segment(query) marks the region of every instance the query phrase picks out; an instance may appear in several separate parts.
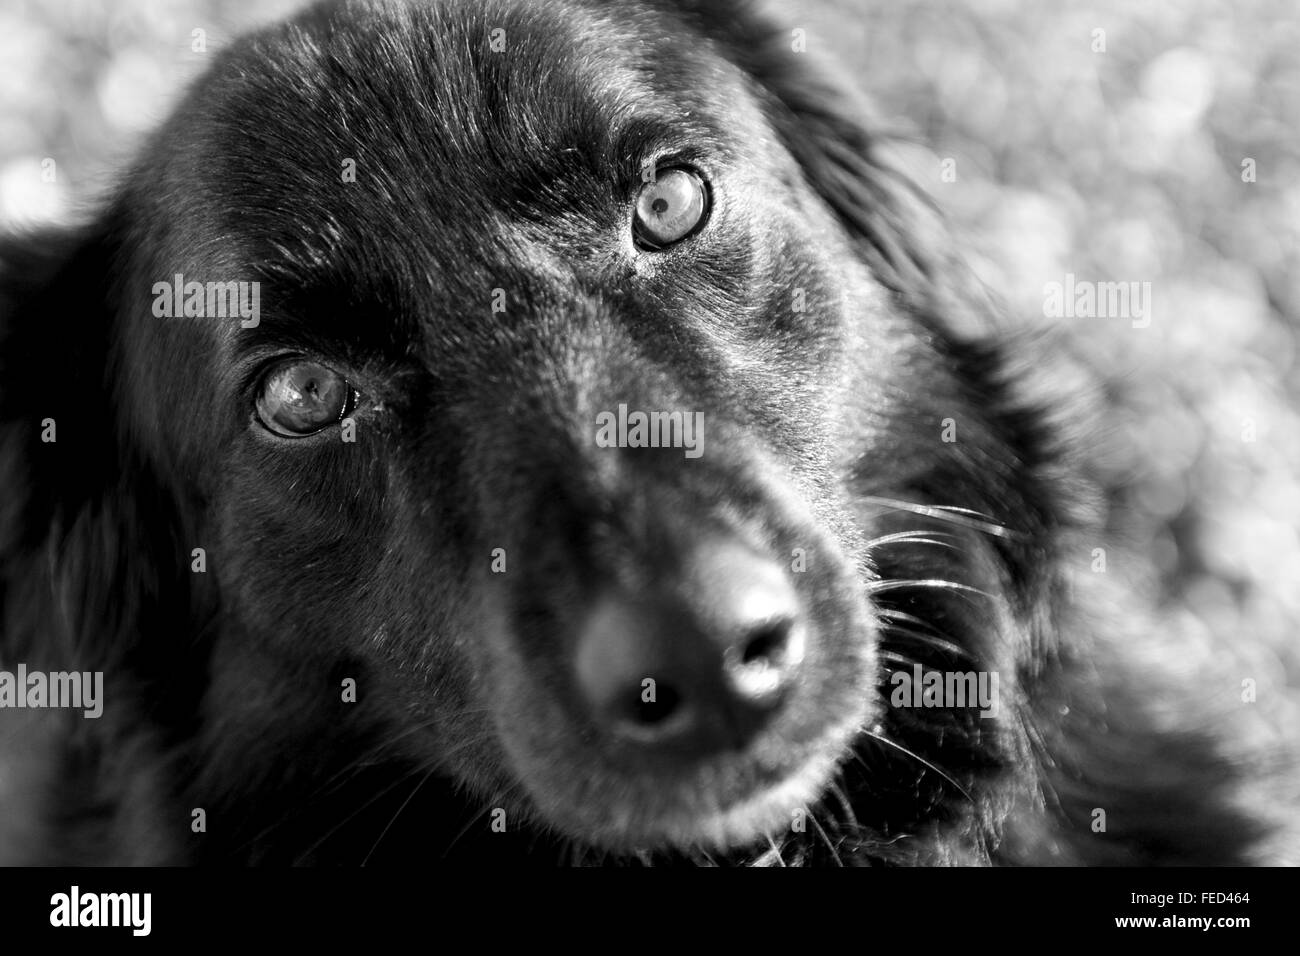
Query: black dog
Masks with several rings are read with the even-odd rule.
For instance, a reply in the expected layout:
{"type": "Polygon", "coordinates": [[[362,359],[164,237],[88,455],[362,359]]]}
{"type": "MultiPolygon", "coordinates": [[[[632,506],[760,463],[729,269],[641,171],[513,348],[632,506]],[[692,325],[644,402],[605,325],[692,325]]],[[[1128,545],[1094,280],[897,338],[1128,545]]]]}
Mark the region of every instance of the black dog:
{"type": "Polygon", "coordinates": [[[1249,859],[1257,827],[1232,807],[1236,783],[1212,740],[1154,730],[1101,605],[1069,583],[1091,556],[1074,468],[1052,422],[995,343],[957,334],[988,311],[908,185],[883,165],[872,128],[783,32],[734,2],[435,2],[386,5],[328,4],[226,51],[152,141],[100,219],[76,235],[8,240],[2,249],[4,670],[103,672],[103,717],[66,709],[0,709],[0,758],[10,773],[0,851],[11,861],[375,862],[406,859],[782,863],[1233,862],[1249,859]]]}

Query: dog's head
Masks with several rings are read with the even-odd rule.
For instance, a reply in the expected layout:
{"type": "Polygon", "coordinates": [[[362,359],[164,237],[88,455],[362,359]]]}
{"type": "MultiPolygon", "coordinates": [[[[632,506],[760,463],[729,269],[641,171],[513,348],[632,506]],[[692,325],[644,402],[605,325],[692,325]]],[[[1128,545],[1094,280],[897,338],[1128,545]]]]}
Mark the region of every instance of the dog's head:
{"type": "MultiPolygon", "coordinates": [[[[400,730],[401,747],[470,787],[572,837],[610,848],[746,844],[780,828],[824,793],[863,732],[904,751],[945,746],[893,726],[880,686],[889,667],[928,654],[1001,667],[1049,510],[1034,496],[1032,428],[1005,408],[989,354],[955,345],[927,310],[946,277],[917,250],[908,190],[877,163],[873,140],[792,39],[739,5],[635,2],[328,4],[224,52],[153,141],[105,216],[49,276],[28,268],[8,297],[41,328],[9,333],[47,355],[69,337],[68,385],[58,394],[11,391],[8,420],[58,420],[58,448],[25,451],[24,527],[74,515],[99,494],[90,475],[107,475],[121,493],[156,495],[131,515],[171,527],[144,539],[219,624],[205,629],[212,661],[251,656],[278,681],[337,704],[340,678],[358,681],[356,713],[400,730]],[[997,515],[993,523],[954,510],[944,539],[923,535],[934,504],[997,515]]],[[[958,781],[917,760],[899,790],[924,809],[958,781]]],[[[952,740],[968,725],[950,714],[952,740]]]]}

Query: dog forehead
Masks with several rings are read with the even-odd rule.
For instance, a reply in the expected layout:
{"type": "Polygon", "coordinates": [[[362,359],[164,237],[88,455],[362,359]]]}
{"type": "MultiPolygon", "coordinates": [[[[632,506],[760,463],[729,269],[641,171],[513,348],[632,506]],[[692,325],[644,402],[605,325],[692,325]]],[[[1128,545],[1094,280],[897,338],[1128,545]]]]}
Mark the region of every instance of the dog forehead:
{"type": "Polygon", "coordinates": [[[254,37],[213,79],[210,118],[203,135],[214,156],[262,163],[268,172],[284,171],[288,189],[329,172],[331,181],[378,182],[399,195],[401,176],[432,188],[455,179],[502,183],[538,162],[581,147],[591,152],[608,146],[625,125],[649,113],[682,117],[725,107],[703,76],[711,57],[690,45],[670,42],[664,24],[644,15],[632,23],[607,19],[591,8],[571,2],[517,3],[444,3],[329,6],[283,28],[254,37]],[[352,179],[342,167],[350,160],[356,165],[352,179]]]}
{"type": "MultiPolygon", "coordinates": [[[[336,312],[345,317],[356,304],[383,306],[385,319],[340,320],[337,338],[368,337],[362,326],[384,325],[381,338],[414,342],[450,323],[485,289],[531,284],[540,296],[569,282],[574,267],[603,268],[626,233],[642,156],[667,156],[676,145],[704,145],[716,154],[728,140],[745,78],[717,55],[681,39],[681,25],[647,16],[642,2],[629,4],[635,15],[558,0],[537,3],[330,4],[238,44],[218,61],[164,128],[149,163],[134,170],[132,193],[140,208],[154,210],[142,276],[261,282],[261,327],[232,338],[259,339],[308,315],[313,330],[336,312]]],[[[732,152],[749,155],[733,140],[732,152]]]]}
{"type": "Polygon", "coordinates": [[[640,159],[629,142],[628,130],[668,130],[682,141],[709,139],[725,122],[728,85],[739,86],[736,73],[700,45],[680,43],[680,27],[639,2],[624,9],[559,0],[540,2],[443,2],[414,4],[335,4],[315,9],[234,49],[193,96],[179,121],[197,126],[184,170],[205,184],[202,201],[225,235],[256,237],[259,258],[282,252],[306,261],[327,259],[332,248],[373,244],[414,249],[432,232],[428,254],[481,243],[500,215],[583,220],[608,214],[617,176],[633,179],[640,159]]]}

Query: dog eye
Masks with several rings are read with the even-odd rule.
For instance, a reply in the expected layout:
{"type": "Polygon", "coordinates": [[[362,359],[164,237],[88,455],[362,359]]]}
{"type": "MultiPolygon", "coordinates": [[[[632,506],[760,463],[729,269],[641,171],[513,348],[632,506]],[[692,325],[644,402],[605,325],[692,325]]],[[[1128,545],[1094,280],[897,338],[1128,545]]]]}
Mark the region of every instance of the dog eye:
{"type": "Polygon", "coordinates": [[[644,184],[637,198],[634,230],[638,240],[647,248],[658,249],[677,242],[688,236],[702,224],[707,212],[708,196],[704,181],[692,171],[678,168],[661,171],[654,182],[644,184]]]}
{"type": "Polygon", "coordinates": [[[295,438],[310,435],[340,421],[353,406],[356,393],[350,384],[338,373],[318,363],[307,361],[296,361],[282,364],[271,370],[263,381],[256,405],[257,417],[267,429],[283,437],[295,438]]]}

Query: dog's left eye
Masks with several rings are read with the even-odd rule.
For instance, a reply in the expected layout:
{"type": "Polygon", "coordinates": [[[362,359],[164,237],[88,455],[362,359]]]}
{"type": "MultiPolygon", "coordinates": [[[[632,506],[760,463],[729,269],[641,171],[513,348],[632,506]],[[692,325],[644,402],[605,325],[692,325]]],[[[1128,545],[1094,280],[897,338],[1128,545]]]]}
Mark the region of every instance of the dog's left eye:
{"type": "Polygon", "coordinates": [[[708,212],[708,193],[704,181],[692,170],[677,168],[659,172],[655,181],[643,185],[637,198],[634,230],[637,238],[645,248],[660,249],[686,238],[701,226],[708,212]]]}
{"type": "Polygon", "coordinates": [[[355,404],[356,391],[343,376],[321,364],[308,361],[291,361],[276,366],[264,377],[256,405],[257,417],[268,430],[283,437],[296,438],[313,434],[340,421],[355,404]]]}

